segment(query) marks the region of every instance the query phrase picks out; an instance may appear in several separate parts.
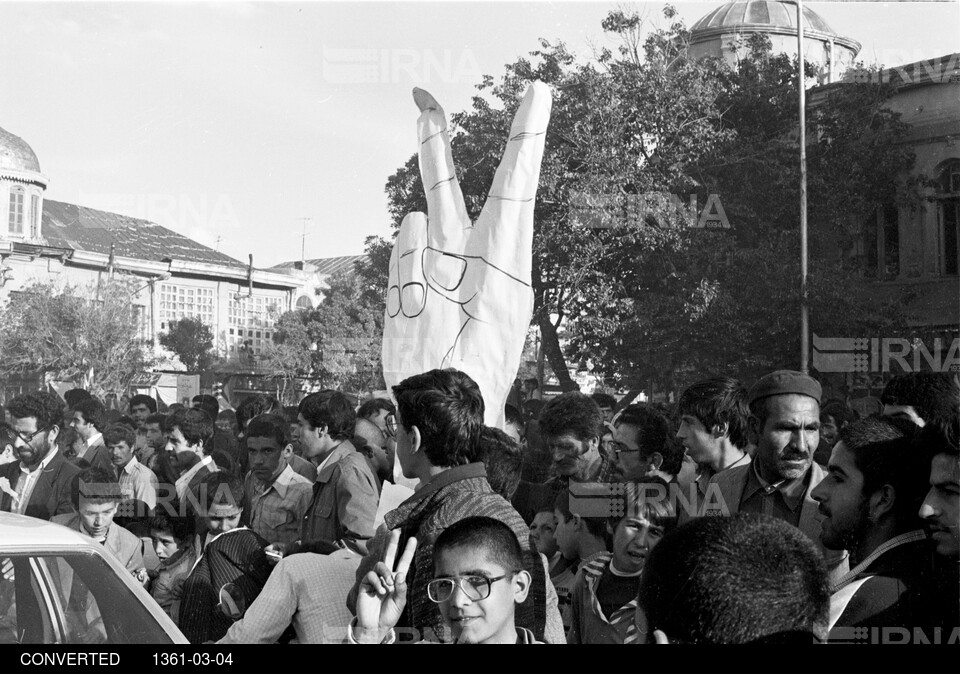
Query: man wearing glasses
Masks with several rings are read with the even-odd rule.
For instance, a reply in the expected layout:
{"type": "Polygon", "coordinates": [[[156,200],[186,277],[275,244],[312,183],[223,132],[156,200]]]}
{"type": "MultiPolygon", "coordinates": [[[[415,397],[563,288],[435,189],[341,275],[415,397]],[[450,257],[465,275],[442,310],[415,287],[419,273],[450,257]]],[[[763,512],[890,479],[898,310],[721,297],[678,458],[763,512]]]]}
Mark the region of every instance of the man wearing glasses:
{"type": "Polygon", "coordinates": [[[624,481],[639,481],[650,475],[656,475],[668,482],[675,480],[679,463],[669,443],[669,424],[665,417],[654,409],[646,405],[634,404],[624,409],[615,421],[612,446],[620,479],[624,481]]]}
{"type": "Polygon", "coordinates": [[[20,460],[0,466],[0,510],[21,514],[49,521],[54,515],[74,512],[71,496],[71,483],[80,469],[68,462],[58,450],[56,442],[63,416],[63,403],[56,395],[45,392],[32,392],[15,397],[6,407],[15,436],[15,449],[20,460]]]}

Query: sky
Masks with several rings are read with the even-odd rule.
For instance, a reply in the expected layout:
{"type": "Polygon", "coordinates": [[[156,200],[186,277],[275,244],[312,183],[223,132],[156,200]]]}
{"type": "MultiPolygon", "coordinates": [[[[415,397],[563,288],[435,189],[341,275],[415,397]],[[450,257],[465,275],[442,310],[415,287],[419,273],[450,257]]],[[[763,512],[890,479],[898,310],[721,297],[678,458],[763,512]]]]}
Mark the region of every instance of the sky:
{"type": "MultiPolygon", "coordinates": [[[[499,78],[505,65],[539,47],[539,38],[563,42],[587,60],[596,48],[617,44],[602,34],[601,21],[617,3],[593,2],[374,3],[294,2],[171,3],[5,2],[0,2],[0,127],[26,140],[38,156],[42,171],[50,180],[45,197],[151,220],[246,262],[249,253],[260,269],[293,259],[362,254],[366,236],[391,234],[384,184],[415,153],[417,109],[410,93],[414,86],[428,89],[450,114],[467,108],[484,74],[499,78]]],[[[859,60],[893,66],[960,51],[960,2],[806,2],[837,32],[863,43],[859,60]]],[[[688,27],[723,2],[673,2],[688,27]]],[[[654,26],[665,26],[661,1],[630,4],[654,26]]]]}

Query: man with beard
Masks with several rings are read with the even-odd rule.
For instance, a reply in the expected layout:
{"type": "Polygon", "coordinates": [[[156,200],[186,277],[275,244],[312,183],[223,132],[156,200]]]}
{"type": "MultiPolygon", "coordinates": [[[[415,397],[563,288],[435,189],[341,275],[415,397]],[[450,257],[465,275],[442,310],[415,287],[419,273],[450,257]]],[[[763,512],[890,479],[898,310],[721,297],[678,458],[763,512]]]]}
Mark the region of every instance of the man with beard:
{"type": "MultiPolygon", "coordinates": [[[[705,505],[704,514],[725,516],[740,512],[761,514],[781,519],[797,527],[812,540],[819,541],[820,527],[817,503],[809,494],[825,476],[823,469],[812,460],[819,442],[819,405],[822,390],[820,384],[806,374],[789,370],[779,370],[761,377],[749,391],[748,402],[750,409],[749,436],[757,448],[753,463],[727,469],[714,476],[710,483],[719,489],[719,503],[705,505]]],[[[832,582],[836,582],[848,569],[846,552],[842,550],[824,550],[832,582]]]]}
{"type": "Polygon", "coordinates": [[[850,550],[851,570],[832,587],[830,628],[878,626],[913,628],[922,616],[914,614],[909,602],[900,601],[909,590],[918,591],[931,567],[930,549],[918,512],[925,493],[930,461],[928,456],[916,450],[911,440],[916,428],[911,422],[873,417],[849,425],[843,429],[829,459],[828,475],[810,492],[822,515],[820,541],[831,550],[850,550]]]}
{"type": "Polygon", "coordinates": [[[0,466],[0,510],[17,513],[45,520],[56,515],[75,511],[71,496],[71,485],[80,468],[65,460],[56,445],[63,418],[63,403],[57,396],[46,392],[34,392],[15,397],[6,407],[15,436],[14,447],[20,460],[0,466]]]}

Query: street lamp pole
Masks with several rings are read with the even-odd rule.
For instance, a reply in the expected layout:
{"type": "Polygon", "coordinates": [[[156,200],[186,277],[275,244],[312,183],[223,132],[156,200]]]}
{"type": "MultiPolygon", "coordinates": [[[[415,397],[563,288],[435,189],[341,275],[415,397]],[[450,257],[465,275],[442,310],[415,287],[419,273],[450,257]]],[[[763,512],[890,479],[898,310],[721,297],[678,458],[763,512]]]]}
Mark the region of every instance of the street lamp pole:
{"type": "Polygon", "coordinates": [[[806,127],[805,122],[805,95],[803,9],[802,0],[796,0],[797,12],[798,50],[799,78],[798,82],[799,92],[799,132],[800,154],[800,221],[801,255],[801,317],[800,336],[801,342],[800,369],[805,374],[809,372],[809,310],[807,292],[808,254],[807,207],[806,127]]]}

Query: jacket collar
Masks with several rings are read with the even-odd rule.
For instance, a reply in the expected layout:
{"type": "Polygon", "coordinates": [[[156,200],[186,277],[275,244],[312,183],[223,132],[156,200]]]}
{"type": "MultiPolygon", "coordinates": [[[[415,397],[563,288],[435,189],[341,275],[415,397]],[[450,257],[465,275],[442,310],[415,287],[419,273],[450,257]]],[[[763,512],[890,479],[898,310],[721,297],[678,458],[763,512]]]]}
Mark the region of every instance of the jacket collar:
{"type": "Polygon", "coordinates": [[[345,440],[332,450],[331,454],[325,459],[323,468],[317,473],[316,484],[324,484],[329,481],[338,462],[347,455],[357,451],[355,447],[349,440],[345,440]]]}

